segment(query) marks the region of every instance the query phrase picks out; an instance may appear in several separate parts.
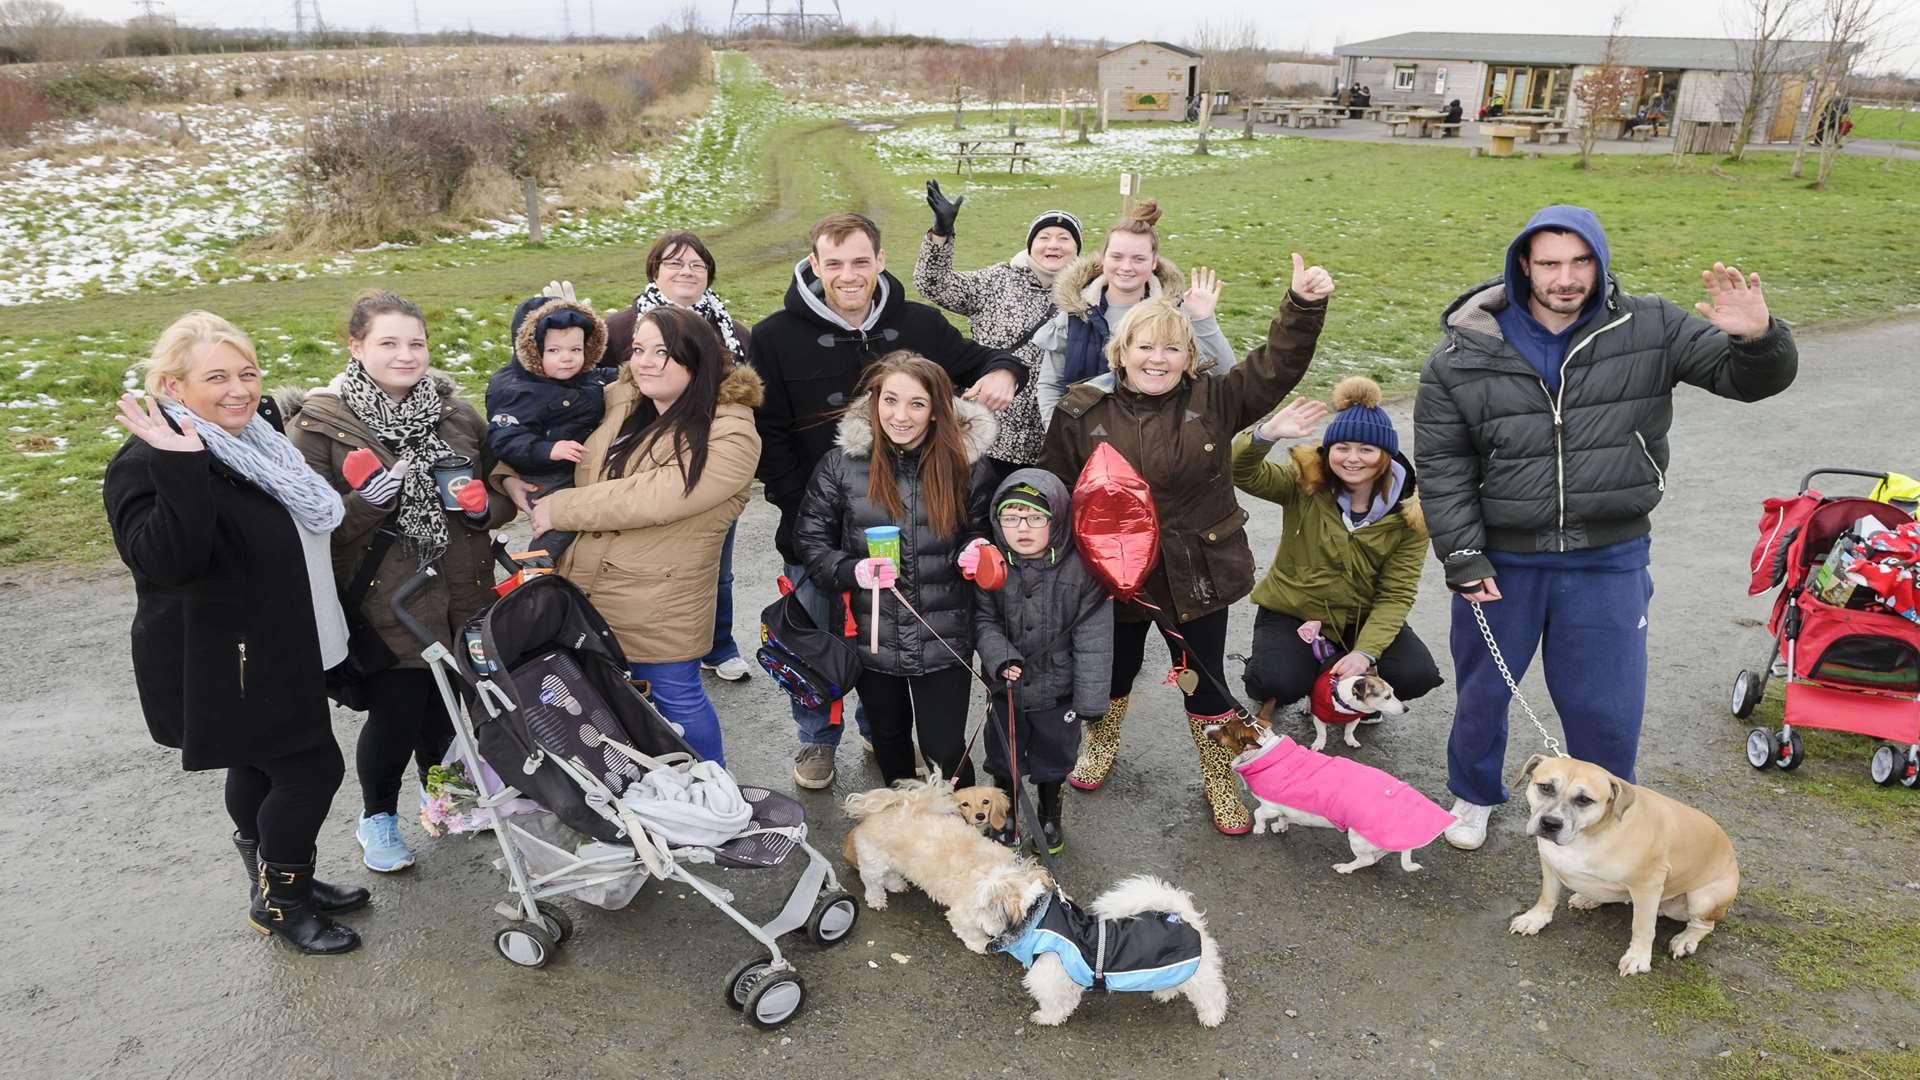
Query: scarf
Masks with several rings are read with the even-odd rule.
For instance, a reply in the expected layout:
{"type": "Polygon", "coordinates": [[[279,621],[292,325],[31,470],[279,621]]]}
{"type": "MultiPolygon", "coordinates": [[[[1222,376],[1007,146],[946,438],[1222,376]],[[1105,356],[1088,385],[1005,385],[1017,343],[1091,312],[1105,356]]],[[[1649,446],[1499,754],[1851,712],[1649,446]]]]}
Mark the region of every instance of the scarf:
{"type": "MultiPolygon", "coordinates": [[[[728,351],[737,358],[744,360],[744,351],[733,331],[733,321],[727,311],[723,301],[709,289],[691,306],[691,310],[699,314],[709,322],[720,336],[728,351]]],[[[650,283],[635,302],[635,310],[640,316],[656,307],[673,304],[659,289],[656,284],[650,283]]]]}
{"type": "Polygon", "coordinates": [[[1032,260],[1029,252],[1023,251],[1013,256],[1009,261],[1009,265],[1017,269],[1025,270],[1050,291],[1054,284],[1058,271],[1048,271],[1032,260]]]}
{"type": "Polygon", "coordinates": [[[214,458],[278,501],[305,530],[320,535],[329,534],[344,518],[344,508],[340,495],[312,469],[288,439],[257,413],[237,436],[171,400],[160,401],[162,411],[177,423],[190,416],[195,422],[197,433],[214,458]]]}
{"type": "Polygon", "coordinates": [[[397,523],[406,546],[416,554],[418,569],[426,569],[444,554],[450,542],[448,524],[431,468],[434,462],[455,453],[436,431],[442,410],[440,396],[431,374],[420,379],[404,399],[396,401],[375,383],[358,361],[352,361],[337,384],[342,403],[392,451],[413,463],[402,485],[397,523]]]}

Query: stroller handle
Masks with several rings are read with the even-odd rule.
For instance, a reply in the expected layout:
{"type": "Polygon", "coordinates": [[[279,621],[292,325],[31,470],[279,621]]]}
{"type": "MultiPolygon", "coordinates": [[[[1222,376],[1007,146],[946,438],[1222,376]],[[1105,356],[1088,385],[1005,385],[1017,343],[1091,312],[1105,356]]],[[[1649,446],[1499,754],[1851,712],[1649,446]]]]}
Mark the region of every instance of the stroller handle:
{"type": "Polygon", "coordinates": [[[391,598],[390,607],[399,622],[426,647],[435,643],[437,638],[404,607],[413,594],[428,583],[437,573],[434,568],[429,567],[417,573],[400,586],[391,598]]]}
{"type": "Polygon", "coordinates": [[[1877,480],[1887,480],[1888,474],[1882,471],[1873,471],[1839,467],[1821,467],[1808,472],[1799,484],[1799,491],[1803,494],[1809,491],[1814,477],[1824,475],[1840,475],[1861,477],[1877,480]]]}

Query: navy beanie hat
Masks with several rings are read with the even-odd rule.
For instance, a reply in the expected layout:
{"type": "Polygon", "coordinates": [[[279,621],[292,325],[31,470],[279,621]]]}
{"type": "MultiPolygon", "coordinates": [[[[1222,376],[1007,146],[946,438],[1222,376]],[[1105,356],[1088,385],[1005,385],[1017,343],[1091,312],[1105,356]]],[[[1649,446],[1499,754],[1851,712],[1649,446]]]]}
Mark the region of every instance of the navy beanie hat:
{"type": "Polygon", "coordinates": [[[1066,211],[1057,209],[1044,212],[1031,222],[1026,238],[1025,249],[1030,249],[1037,233],[1047,227],[1058,227],[1066,230],[1072,235],[1077,249],[1083,247],[1083,242],[1081,225],[1077,217],[1066,211]]]}
{"type": "Polygon", "coordinates": [[[1324,433],[1322,447],[1341,442],[1362,443],[1380,447],[1391,456],[1400,453],[1397,433],[1387,413],[1379,407],[1381,391],[1377,383],[1363,376],[1350,376],[1337,383],[1333,397],[1333,406],[1337,414],[1324,433]]]}

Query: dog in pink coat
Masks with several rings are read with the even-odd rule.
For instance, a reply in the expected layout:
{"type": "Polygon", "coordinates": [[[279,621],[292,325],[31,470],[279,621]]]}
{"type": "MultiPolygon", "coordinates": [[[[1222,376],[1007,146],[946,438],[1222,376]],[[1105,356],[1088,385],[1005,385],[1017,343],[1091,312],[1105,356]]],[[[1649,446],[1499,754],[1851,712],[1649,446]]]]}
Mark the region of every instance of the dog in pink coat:
{"type": "Polygon", "coordinates": [[[1292,824],[1346,831],[1353,860],[1332,867],[1345,875],[1378,862],[1390,852],[1400,852],[1402,868],[1409,872],[1421,870],[1412,855],[1442,833],[1456,818],[1416,789],[1382,770],[1348,759],[1319,753],[1273,733],[1263,721],[1234,719],[1207,728],[1208,736],[1235,755],[1233,766],[1259,805],[1254,812],[1253,832],[1283,833],[1292,824]]]}

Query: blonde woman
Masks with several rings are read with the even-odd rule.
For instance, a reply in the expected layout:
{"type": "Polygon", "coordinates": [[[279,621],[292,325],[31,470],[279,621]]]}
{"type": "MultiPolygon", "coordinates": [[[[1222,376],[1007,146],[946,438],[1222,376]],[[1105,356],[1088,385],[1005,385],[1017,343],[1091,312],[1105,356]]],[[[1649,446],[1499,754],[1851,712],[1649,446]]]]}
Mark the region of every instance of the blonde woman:
{"type": "Polygon", "coordinates": [[[1133,681],[1142,665],[1148,627],[1159,621],[1175,666],[1206,671],[1186,697],[1191,733],[1201,756],[1205,795],[1216,829],[1233,836],[1251,829],[1226,751],[1205,737],[1204,728],[1232,711],[1233,703],[1212,680],[1222,679],[1229,608],[1253,589],[1253,561],[1232,484],[1233,435],[1271,411],[1301,379],[1312,357],[1334,283],[1326,271],[1294,255],[1292,286],[1263,343],[1223,376],[1197,377],[1199,350],[1192,320],[1164,298],[1141,301],[1118,326],[1105,352],[1115,379],[1085,381],[1067,392],[1050,427],[1042,464],[1071,487],[1095,446],[1108,443],[1138,469],[1151,488],[1159,521],[1161,558],[1145,584],[1140,602],[1116,603],[1110,709],[1087,725],[1080,760],[1068,781],[1084,791],[1099,788],[1113,765],[1133,681]]]}
{"type": "Polygon", "coordinates": [[[143,714],[156,743],[181,750],[186,770],[226,768],[225,800],[250,880],[249,922],[262,933],[280,937],[306,953],[342,953],[359,945],[358,935],[328,917],[366,905],[369,891],[314,880],[315,842],[343,776],[343,760],[332,731],[323,671],[345,658],[348,638],[329,558],[329,536],[344,516],[341,498],[309,468],[282,432],[278,410],[261,393],[257,356],[247,336],[218,315],[191,311],[162,333],[146,365],[146,401],[123,397],[116,420],[132,434],[108,465],[102,494],[115,543],[136,584],[132,655],[143,714]]]}

